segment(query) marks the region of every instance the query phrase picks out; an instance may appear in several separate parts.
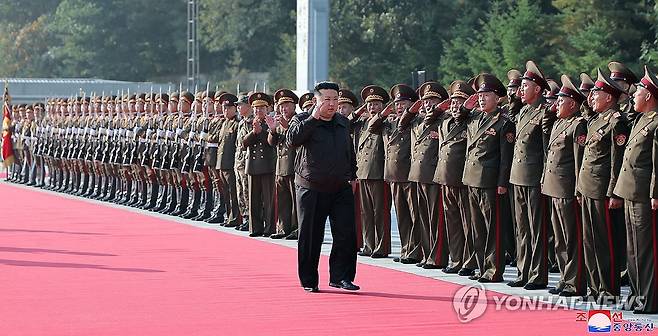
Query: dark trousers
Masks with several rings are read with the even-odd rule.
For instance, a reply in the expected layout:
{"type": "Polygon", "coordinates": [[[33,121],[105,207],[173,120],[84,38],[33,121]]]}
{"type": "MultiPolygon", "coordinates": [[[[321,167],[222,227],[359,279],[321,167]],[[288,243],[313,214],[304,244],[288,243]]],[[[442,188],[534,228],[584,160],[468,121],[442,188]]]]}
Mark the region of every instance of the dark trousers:
{"type": "Polygon", "coordinates": [[[582,197],[583,225],[583,234],[584,258],[588,273],[588,284],[595,294],[599,294],[603,296],[618,296],[620,293],[620,274],[617,267],[614,253],[613,232],[613,221],[612,212],[609,208],[609,199],[594,199],[587,197],[582,197]]]}
{"type": "Polygon", "coordinates": [[[496,282],[503,280],[503,276],[505,265],[505,260],[502,247],[502,233],[500,200],[508,195],[497,195],[497,188],[485,188],[469,187],[469,201],[473,234],[474,246],[476,253],[477,263],[480,270],[480,276],[496,282]]]}
{"type": "Polygon", "coordinates": [[[548,253],[547,249],[548,243],[548,221],[549,223],[547,198],[541,194],[540,187],[522,186],[514,185],[515,204],[514,205],[517,228],[517,266],[519,273],[518,281],[542,285],[546,285],[548,281],[548,253]]]}
{"type": "Polygon", "coordinates": [[[640,296],[644,297],[643,306],[633,306],[638,312],[649,313],[654,313],[658,312],[658,280],[656,266],[658,262],[657,221],[656,211],[652,210],[649,202],[645,203],[635,202],[626,199],[624,204],[627,234],[627,266],[631,289],[629,300],[635,299],[634,296],[640,296]]]}
{"type": "Polygon", "coordinates": [[[354,220],[354,197],[350,186],[346,184],[345,188],[333,193],[327,193],[296,186],[297,217],[299,225],[298,248],[298,273],[302,287],[316,287],[319,281],[318,270],[321,248],[323,243],[326,219],[329,218],[333,240],[329,263],[330,282],[338,282],[342,280],[354,281],[356,271],[356,259],[357,255],[356,240],[356,228],[354,220]]]}
{"type": "Polygon", "coordinates": [[[587,291],[586,283],[587,279],[585,273],[585,264],[583,254],[583,243],[582,239],[583,233],[582,220],[581,216],[582,212],[579,204],[575,198],[551,198],[552,208],[552,224],[555,240],[555,246],[557,263],[561,274],[561,278],[557,287],[567,291],[581,295],[585,295],[587,291]]]}
{"type": "Polygon", "coordinates": [[[276,176],[276,196],[277,216],[276,233],[288,235],[298,229],[297,220],[295,201],[295,191],[294,176],[276,176]]]}

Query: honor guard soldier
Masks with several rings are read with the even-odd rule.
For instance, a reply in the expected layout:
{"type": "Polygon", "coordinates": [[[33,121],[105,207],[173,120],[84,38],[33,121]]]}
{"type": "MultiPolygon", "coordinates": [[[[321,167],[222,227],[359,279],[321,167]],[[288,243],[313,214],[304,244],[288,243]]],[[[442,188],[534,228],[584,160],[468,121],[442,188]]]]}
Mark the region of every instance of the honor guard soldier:
{"type": "Polygon", "coordinates": [[[416,266],[428,269],[440,269],[446,267],[448,263],[448,246],[443,212],[444,206],[442,201],[440,185],[434,181],[434,177],[438,159],[439,141],[431,136],[432,132],[438,132],[446,115],[443,109],[436,107],[450,97],[444,87],[436,82],[426,82],[417,89],[420,100],[407,110],[403,116],[403,123],[409,122],[411,126],[411,164],[409,174],[409,181],[416,183],[417,196],[416,196],[418,219],[414,224],[413,232],[420,232],[422,259],[416,266]],[[408,117],[410,121],[406,121],[408,117]]]}
{"type": "MultiPolygon", "coordinates": [[[[221,181],[221,174],[217,162],[219,150],[219,137],[224,118],[222,105],[218,99],[225,91],[220,92],[210,91],[207,95],[206,102],[213,105],[209,109],[206,142],[206,147],[204,150],[204,166],[208,174],[208,183],[206,207],[206,211],[199,219],[209,223],[211,222],[220,224],[220,226],[225,224],[224,217],[226,210],[224,207],[226,201],[223,196],[223,187],[221,181]],[[213,201],[208,203],[208,199],[213,201]]],[[[235,160],[233,155],[232,160],[235,160]]]]}
{"type": "Polygon", "coordinates": [[[462,276],[471,276],[478,265],[476,260],[468,196],[468,190],[462,181],[466,156],[467,136],[467,123],[470,111],[461,108],[464,102],[475,92],[469,84],[462,80],[458,80],[451,83],[449,88],[450,102],[449,112],[435,136],[439,143],[438,161],[434,177],[434,181],[442,186],[442,200],[444,204],[446,228],[450,258],[450,264],[442,270],[446,273],[457,273],[462,276]]]}
{"type": "Polygon", "coordinates": [[[379,86],[371,85],[363,88],[361,92],[361,96],[367,107],[368,114],[360,131],[356,157],[357,165],[357,177],[359,181],[360,205],[364,247],[359,255],[375,258],[386,258],[390,253],[391,246],[390,237],[390,190],[384,180],[384,173],[385,151],[382,129],[370,124],[380,112],[384,111],[384,105],[388,103],[390,99],[387,91],[379,86]]]}
{"type": "Polygon", "coordinates": [[[645,72],[644,76],[637,85],[637,90],[634,94],[635,109],[639,114],[634,123],[627,142],[622,165],[616,185],[613,193],[624,199],[625,221],[627,233],[627,258],[628,273],[631,290],[626,302],[630,304],[635,313],[648,314],[654,314],[658,312],[658,278],[656,273],[658,250],[656,212],[658,208],[658,159],[656,155],[658,148],[658,78],[645,65],[645,72]]]}
{"type": "Polygon", "coordinates": [[[391,88],[390,92],[394,105],[386,108],[370,120],[369,127],[382,130],[385,149],[384,179],[390,186],[392,198],[394,203],[401,247],[400,257],[393,261],[409,264],[415,264],[421,261],[422,255],[420,244],[420,232],[413,232],[413,223],[417,220],[415,183],[409,182],[408,178],[411,161],[411,129],[409,120],[403,124],[401,116],[418,98],[417,93],[410,87],[404,84],[397,84],[391,88]]]}
{"type": "Polygon", "coordinates": [[[562,296],[586,296],[586,280],[583,254],[581,210],[580,205],[576,199],[576,180],[582,160],[587,133],[587,120],[579,115],[580,108],[586,98],[575,86],[567,75],[562,75],[561,80],[562,84],[556,106],[557,112],[557,119],[553,126],[547,148],[547,156],[541,185],[543,194],[551,198],[551,207],[552,229],[554,233],[557,262],[560,273],[560,280],[555,288],[548,290],[552,294],[558,294],[562,296]]]}
{"type": "Polygon", "coordinates": [[[519,113],[516,125],[516,138],[514,142],[514,152],[509,181],[514,190],[514,198],[515,222],[517,226],[517,265],[519,276],[507,285],[514,287],[523,287],[530,290],[546,288],[548,280],[548,267],[547,263],[548,249],[547,243],[549,226],[548,209],[547,199],[541,194],[540,182],[543,169],[545,154],[545,148],[552,126],[554,113],[550,112],[542,94],[544,90],[552,90],[543,74],[533,61],[528,61],[522,82],[521,97],[525,105],[519,113]]]}
{"type": "Polygon", "coordinates": [[[588,270],[588,284],[591,291],[590,295],[598,300],[611,300],[607,297],[617,297],[620,292],[620,275],[616,264],[613,241],[613,227],[618,224],[617,212],[623,205],[622,198],[613,192],[621,168],[624,150],[628,137],[628,125],[624,117],[618,109],[617,101],[624,90],[599,69],[592,99],[592,109],[597,115],[588,123],[588,132],[583,160],[577,181],[577,189],[581,197],[580,203],[583,209],[583,235],[585,264],[588,270]]]}
{"type": "Polygon", "coordinates": [[[246,165],[246,172],[249,182],[249,204],[250,232],[249,236],[254,237],[263,236],[268,237],[275,232],[275,215],[273,206],[275,199],[274,175],[276,163],[276,149],[266,141],[269,129],[265,120],[270,108],[273,104],[272,97],[262,92],[254,92],[249,97],[249,104],[253,107],[254,117],[250,132],[246,134],[242,140],[242,147],[247,148],[246,165]]]}
{"type": "MultiPolygon", "coordinates": [[[[478,92],[477,99],[478,109],[469,119],[467,129],[467,140],[466,159],[462,181],[469,189],[469,202],[474,235],[473,237],[477,261],[480,272],[468,278],[482,283],[503,281],[503,276],[505,261],[502,252],[502,227],[499,216],[500,212],[499,205],[502,197],[506,197],[509,181],[510,170],[515,138],[513,123],[507,119],[498,105],[499,98],[506,95],[506,87],[493,75],[485,73],[477,76],[474,81],[474,85],[478,92]]],[[[475,107],[475,95],[464,102],[464,107],[470,110],[475,107]]]]}
{"type": "Polygon", "coordinates": [[[299,99],[295,93],[288,89],[279,89],[274,95],[276,115],[274,117],[268,116],[265,120],[268,125],[269,133],[267,137],[268,143],[275,148],[277,153],[275,181],[276,191],[276,200],[277,214],[276,233],[271,236],[272,239],[297,239],[298,232],[297,213],[295,203],[294,164],[297,149],[289,147],[286,141],[286,134],[288,130],[289,123],[296,114],[296,107],[299,99]]]}

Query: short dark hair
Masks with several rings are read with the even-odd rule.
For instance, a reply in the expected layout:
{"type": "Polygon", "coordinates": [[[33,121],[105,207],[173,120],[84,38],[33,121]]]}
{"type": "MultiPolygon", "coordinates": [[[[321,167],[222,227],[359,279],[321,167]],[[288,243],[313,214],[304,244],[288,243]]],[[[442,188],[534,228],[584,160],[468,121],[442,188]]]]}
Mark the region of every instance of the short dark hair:
{"type": "Polygon", "coordinates": [[[337,83],[327,81],[323,81],[318,83],[317,83],[314,88],[314,93],[317,95],[321,95],[320,90],[334,90],[338,93],[340,89],[337,83]]]}

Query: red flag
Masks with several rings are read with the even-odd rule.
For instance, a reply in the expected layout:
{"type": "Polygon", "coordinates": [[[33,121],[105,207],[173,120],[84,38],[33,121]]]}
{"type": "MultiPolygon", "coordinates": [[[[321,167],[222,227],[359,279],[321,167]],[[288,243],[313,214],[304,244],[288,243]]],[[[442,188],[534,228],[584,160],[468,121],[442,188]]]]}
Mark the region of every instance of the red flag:
{"type": "Polygon", "coordinates": [[[7,167],[14,162],[14,154],[13,145],[11,137],[11,110],[9,104],[9,94],[8,89],[9,88],[5,87],[4,97],[3,112],[2,135],[2,157],[4,162],[4,166],[7,167]]]}

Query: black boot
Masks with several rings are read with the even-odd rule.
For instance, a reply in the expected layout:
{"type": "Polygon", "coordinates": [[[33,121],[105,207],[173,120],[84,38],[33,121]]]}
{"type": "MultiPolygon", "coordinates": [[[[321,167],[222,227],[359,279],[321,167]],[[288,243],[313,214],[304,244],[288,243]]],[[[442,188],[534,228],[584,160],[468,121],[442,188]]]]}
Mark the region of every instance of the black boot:
{"type": "Polygon", "coordinates": [[[88,184],[86,188],[86,189],[83,190],[83,192],[82,196],[91,198],[93,194],[95,189],[98,185],[99,181],[99,177],[94,174],[89,174],[88,184]]]}
{"type": "Polygon", "coordinates": [[[176,206],[174,210],[171,214],[171,215],[175,216],[179,216],[185,213],[188,207],[190,190],[187,186],[181,187],[183,186],[179,186],[178,188],[180,192],[177,196],[177,202],[175,202],[176,206]]]}
{"type": "Polygon", "coordinates": [[[155,212],[160,212],[165,209],[169,195],[170,191],[170,186],[168,185],[161,185],[159,188],[158,197],[156,202],[156,206],[151,210],[155,212]]]}
{"type": "Polygon", "coordinates": [[[199,207],[202,193],[200,189],[194,187],[190,192],[190,196],[188,202],[189,204],[186,211],[180,217],[187,219],[191,219],[198,216],[199,207]]]}
{"type": "Polygon", "coordinates": [[[158,183],[155,181],[151,183],[151,194],[144,209],[147,210],[153,210],[156,206],[159,199],[159,193],[161,188],[158,183]]]}
{"type": "Polygon", "coordinates": [[[180,186],[172,185],[169,188],[169,193],[167,198],[165,207],[162,211],[162,213],[167,214],[172,214],[176,209],[176,207],[180,199],[180,196],[182,192],[180,186]]]}

